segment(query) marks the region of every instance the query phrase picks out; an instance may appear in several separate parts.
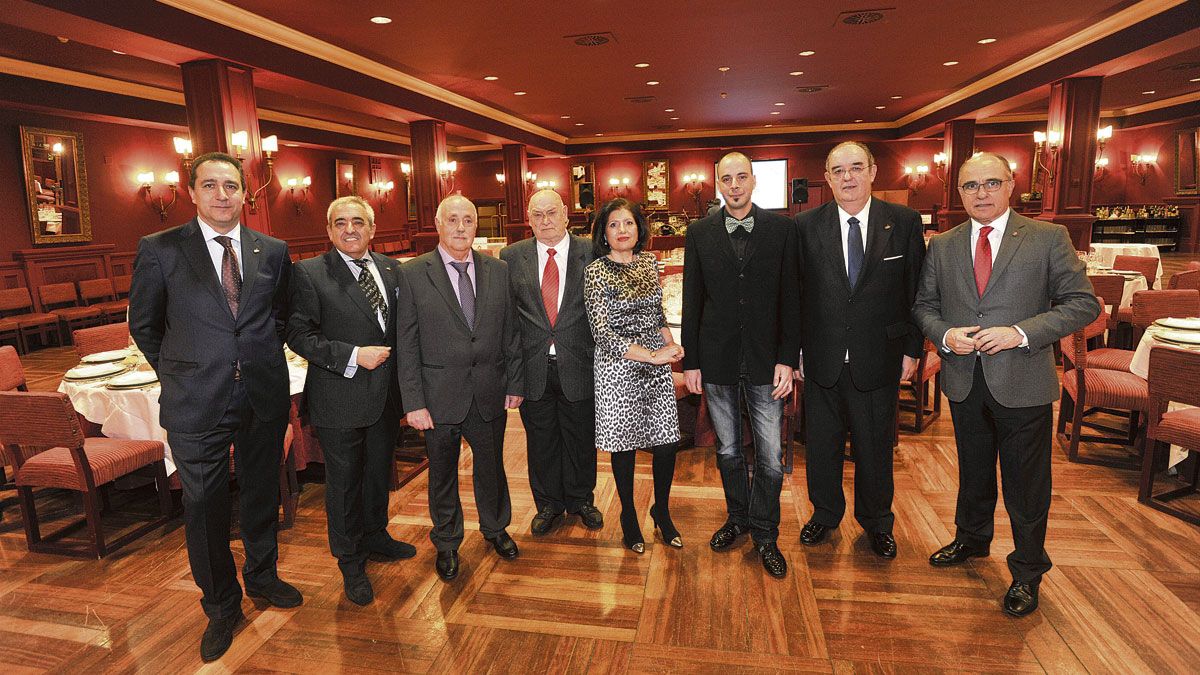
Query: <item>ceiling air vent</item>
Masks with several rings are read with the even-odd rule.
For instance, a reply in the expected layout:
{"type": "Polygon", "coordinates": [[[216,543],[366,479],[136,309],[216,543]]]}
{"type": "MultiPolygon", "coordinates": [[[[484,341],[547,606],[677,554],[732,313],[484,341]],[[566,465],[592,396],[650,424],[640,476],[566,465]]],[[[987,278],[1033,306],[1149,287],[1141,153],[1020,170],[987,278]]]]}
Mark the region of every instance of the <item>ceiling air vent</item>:
{"type": "Polygon", "coordinates": [[[1162,70],[1169,71],[1181,71],[1192,70],[1200,68],[1200,61],[1191,61],[1189,62],[1183,62],[1166,67],[1162,70]]]}
{"type": "Polygon", "coordinates": [[[843,12],[838,15],[835,26],[839,23],[849,26],[858,26],[876,23],[884,21],[895,8],[893,7],[885,8],[853,10],[843,12]]]}
{"type": "Polygon", "coordinates": [[[799,86],[795,87],[795,91],[799,93],[815,93],[823,91],[829,88],[829,85],[810,85],[808,86],[799,86]]]}
{"type": "Polygon", "coordinates": [[[626,97],[624,100],[631,103],[637,104],[641,104],[653,102],[657,97],[650,95],[646,95],[642,96],[626,97]]]}
{"type": "Polygon", "coordinates": [[[564,36],[567,39],[573,41],[576,45],[584,47],[594,47],[617,41],[615,37],[611,31],[598,32],[564,36]]]}

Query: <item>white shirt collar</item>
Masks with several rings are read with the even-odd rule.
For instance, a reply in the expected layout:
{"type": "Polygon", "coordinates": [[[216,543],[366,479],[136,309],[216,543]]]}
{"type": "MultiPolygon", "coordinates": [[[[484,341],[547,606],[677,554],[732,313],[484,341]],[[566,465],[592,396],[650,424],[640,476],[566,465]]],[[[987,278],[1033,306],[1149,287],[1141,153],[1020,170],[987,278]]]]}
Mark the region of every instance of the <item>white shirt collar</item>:
{"type": "MultiPolygon", "coordinates": [[[[205,221],[197,215],[197,221],[205,241],[207,242],[212,240],[216,237],[222,235],[205,222],[205,221]]],[[[229,237],[235,242],[240,243],[240,221],[231,231],[224,235],[229,237]]]]}
{"type": "Polygon", "coordinates": [[[838,208],[839,216],[841,224],[845,224],[850,217],[856,217],[864,228],[869,217],[869,212],[871,205],[873,199],[869,197],[867,201],[859,213],[855,214],[851,214],[844,210],[839,203],[838,208]]]}
{"type": "Polygon", "coordinates": [[[556,255],[561,254],[569,249],[570,239],[570,232],[564,234],[563,238],[553,246],[548,246],[544,244],[539,240],[535,240],[538,252],[542,255],[548,255],[548,249],[552,248],[556,250],[556,255]]]}
{"type": "MultiPolygon", "coordinates": [[[[347,264],[352,264],[355,259],[346,254],[339,249],[334,249],[347,264]]],[[[369,264],[373,264],[374,261],[369,251],[361,258],[367,260],[369,264]]]]}
{"type": "MultiPolygon", "coordinates": [[[[998,234],[1002,236],[1006,229],[1007,224],[1011,212],[1011,208],[1007,208],[1003,214],[988,224],[993,228],[993,234],[998,234]]],[[[978,234],[980,230],[984,225],[972,218],[971,220],[972,234],[973,236],[978,234]]]]}

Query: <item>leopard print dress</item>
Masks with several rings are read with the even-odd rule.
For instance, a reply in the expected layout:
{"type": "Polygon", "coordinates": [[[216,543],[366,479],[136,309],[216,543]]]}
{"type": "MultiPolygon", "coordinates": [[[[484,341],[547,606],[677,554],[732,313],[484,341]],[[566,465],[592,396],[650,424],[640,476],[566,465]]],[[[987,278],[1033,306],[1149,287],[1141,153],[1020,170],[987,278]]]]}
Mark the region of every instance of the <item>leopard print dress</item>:
{"type": "Polygon", "coordinates": [[[649,364],[622,358],[633,342],[652,351],[666,345],[660,330],[667,325],[662,306],[662,292],[653,253],[641,252],[628,264],[613,261],[607,256],[598,258],[586,268],[584,278],[584,300],[596,345],[594,364],[595,394],[596,444],[599,449],[612,452],[625,451],[677,442],[680,438],[676,404],[670,366],[649,364]]]}

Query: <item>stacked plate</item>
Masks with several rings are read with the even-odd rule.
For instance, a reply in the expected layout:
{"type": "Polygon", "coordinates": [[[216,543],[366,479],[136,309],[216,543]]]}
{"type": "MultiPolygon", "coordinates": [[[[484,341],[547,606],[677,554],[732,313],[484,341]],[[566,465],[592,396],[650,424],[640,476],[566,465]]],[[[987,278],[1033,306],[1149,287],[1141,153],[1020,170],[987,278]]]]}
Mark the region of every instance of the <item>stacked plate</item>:
{"type": "Polygon", "coordinates": [[[157,374],[153,371],[132,371],[113,378],[105,384],[105,387],[112,390],[133,389],[141,388],[158,382],[157,374]]]}
{"type": "Polygon", "coordinates": [[[1171,329],[1187,331],[1200,331],[1200,317],[1188,317],[1184,318],[1172,317],[1158,319],[1154,323],[1155,325],[1171,329]]]}
{"type": "Polygon", "coordinates": [[[64,375],[64,380],[73,381],[81,381],[92,380],[111,376],[123,372],[127,369],[126,366],[119,362],[102,363],[98,364],[82,364],[67,371],[64,375]]]}
{"type": "Polygon", "coordinates": [[[1173,345],[1188,347],[1200,347],[1200,318],[1194,317],[1171,317],[1158,319],[1154,323],[1156,329],[1152,334],[1156,340],[1173,345]]]}
{"type": "Polygon", "coordinates": [[[129,349],[120,349],[90,354],[82,358],[81,362],[86,364],[107,363],[123,360],[129,356],[131,352],[129,349]]]}

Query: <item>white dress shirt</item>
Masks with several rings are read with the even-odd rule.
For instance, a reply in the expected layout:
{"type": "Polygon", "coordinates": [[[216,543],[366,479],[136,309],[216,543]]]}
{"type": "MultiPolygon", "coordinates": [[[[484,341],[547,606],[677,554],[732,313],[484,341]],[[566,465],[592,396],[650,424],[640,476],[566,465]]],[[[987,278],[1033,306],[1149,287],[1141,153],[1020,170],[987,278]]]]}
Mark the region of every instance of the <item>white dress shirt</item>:
{"type": "MultiPolygon", "coordinates": [[[[197,221],[201,231],[219,282],[222,277],[222,262],[225,249],[221,243],[215,241],[216,236],[223,236],[210,226],[201,218],[197,215],[197,221]]],[[[239,276],[244,279],[244,269],[241,258],[240,233],[240,223],[224,236],[229,236],[232,241],[232,248],[236,257],[239,276]]]]}
{"type": "MultiPolygon", "coordinates": [[[[849,249],[848,238],[850,225],[848,221],[851,216],[858,219],[864,254],[863,261],[865,265],[865,256],[867,237],[867,226],[871,204],[870,197],[858,214],[850,214],[839,205],[838,209],[844,267],[849,272],[849,249]]],[[[844,358],[845,362],[849,363],[849,353],[848,348],[844,358]]]]}
{"type": "MultiPolygon", "coordinates": [[[[555,261],[558,271],[558,291],[556,303],[556,308],[561,310],[561,305],[564,294],[566,279],[566,262],[570,244],[570,234],[566,233],[562,240],[551,246],[547,246],[540,241],[536,241],[536,246],[538,261],[538,284],[540,288],[545,268],[549,258],[548,250],[552,248],[555,250],[555,261]]],[[[552,341],[549,350],[550,355],[556,355],[555,345],[552,341]]]]}
{"type": "MultiPolygon", "coordinates": [[[[386,303],[390,308],[392,304],[389,299],[382,278],[373,258],[368,252],[363,259],[369,261],[366,270],[371,273],[386,303]]],[[[361,268],[353,262],[353,258],[338,249],[335,249],[350,270],[353,277],[357,279],[362,272],[361,268]]],[[[357,371],[357,355],[360,347],[354,346],[344,376],[351,379],[357,371]]],[[[376,310],[376,318],[382,330],[386,331],[386,326],[382,313],[376,310]]]]}

